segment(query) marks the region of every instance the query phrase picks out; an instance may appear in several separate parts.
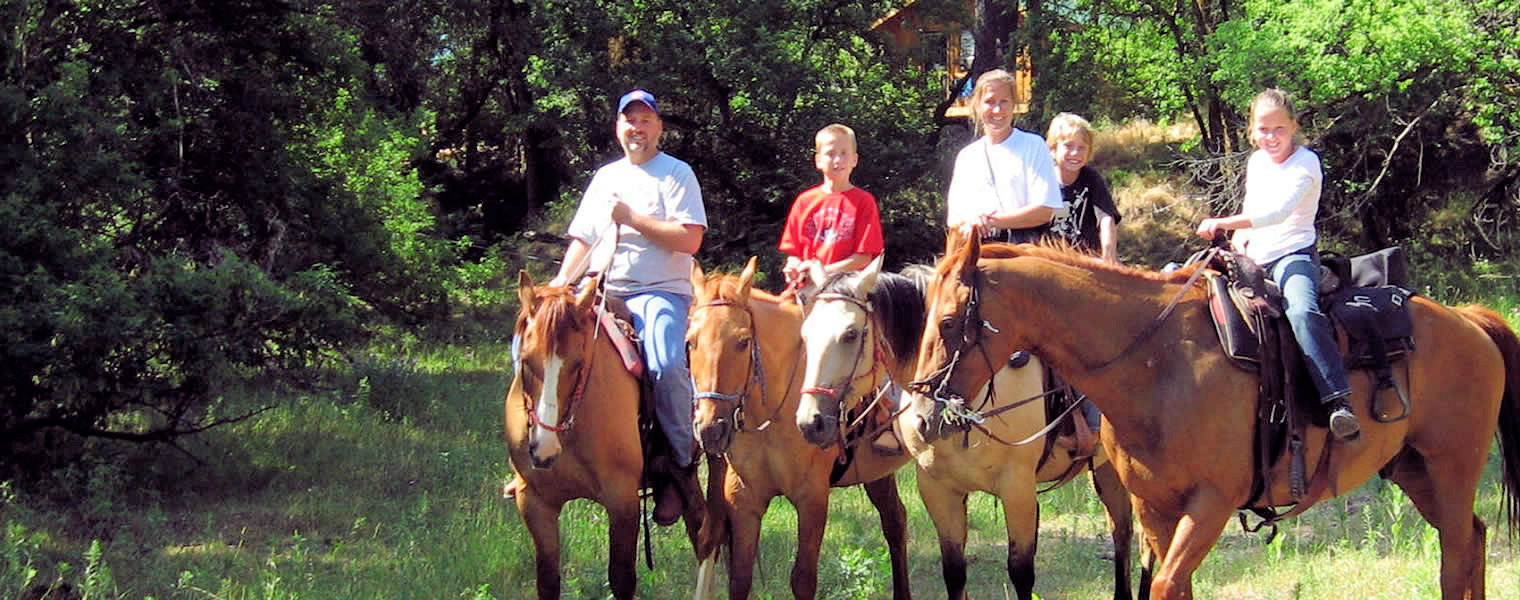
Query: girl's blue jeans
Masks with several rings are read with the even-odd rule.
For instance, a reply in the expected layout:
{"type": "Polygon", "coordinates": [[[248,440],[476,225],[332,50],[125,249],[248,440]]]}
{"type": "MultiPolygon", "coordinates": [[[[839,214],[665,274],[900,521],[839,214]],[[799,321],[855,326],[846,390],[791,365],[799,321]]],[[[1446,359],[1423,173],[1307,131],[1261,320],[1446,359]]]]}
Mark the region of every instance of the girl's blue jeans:
{"type": "Polygon", "coordinates": [[[1285,313],[1295,337],[1303,351],[1311,376],[1323,402],[1349,393],[1351,389],[1330,319],[1320,310],[1317,291],[1320,279],[1320,259],[1317,251],[1312,246],[1283,257],[1265,266],[1268,273],[1281,289],[1285,302],[1285,313]]]}

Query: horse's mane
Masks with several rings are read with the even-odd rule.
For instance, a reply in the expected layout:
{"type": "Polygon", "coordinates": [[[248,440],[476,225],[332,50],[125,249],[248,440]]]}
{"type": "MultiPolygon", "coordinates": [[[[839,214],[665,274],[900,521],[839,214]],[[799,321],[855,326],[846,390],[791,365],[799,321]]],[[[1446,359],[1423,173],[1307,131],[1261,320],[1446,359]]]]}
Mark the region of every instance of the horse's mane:
{"type": "Polygon", "coordinates": [[[854,292],[855,283],[862,274],[854,271],[839,272],[830,276],[820,288],[820,293],[835,293],[870,303],[876,314],[876,320],[882,324],[882,334],[896,356],[903,357],[912,355],[916,350],[923,332],[926,317],[925,296],[927,281],[921,276],[927,265],[914,265],[904,269],[904,273],[910,273],[916,276],[885,272],[879,274],[875,287],[868,298],[859,298],[854,292]]]}
{"type": "MultiPolygon", "coordinates": [[[[1046,242],[1039,244],[1010,244],[998,242],[982,243],[980,259],[1007,259],[1023,257],[1039,258],[1066,265],[1082,268],[1090,271],[1111,273],[1154,282],[1183,284],[1188,280],[1199,265],[1191,265],[1167,273],[1113,264],[1104,261],[1100,258],[1086,253],[1064,242],[1046,242]]],[[[942,275],[954,267],[949,261],[941,261],[935,271],[937,275],[942,275]]]]}
{"type": "Polygon", "coordinates": [[[546,339],[552,339],[559,343],[563,343],[565,335],[579,331],[583,326],[579,319],[574,318],[572,314],[576,299],[567,287],[541,287],[534,290],[535,300],[531,306],[524,306],[520,309],[517,326],[519,332],[529,325],[547,333],[546,339]]]}

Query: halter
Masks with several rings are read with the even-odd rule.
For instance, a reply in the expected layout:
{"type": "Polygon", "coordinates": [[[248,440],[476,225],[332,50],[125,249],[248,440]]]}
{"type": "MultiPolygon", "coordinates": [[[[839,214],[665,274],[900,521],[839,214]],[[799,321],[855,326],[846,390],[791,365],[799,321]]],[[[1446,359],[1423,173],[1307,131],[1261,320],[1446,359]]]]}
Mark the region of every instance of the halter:
{"type": "MultiPolygon", "coordinates": [[[[778,403],[776,408],[761,425],[752,429],[746,428],[743,421],[745,401],[749,394],[750,384],[759,383],[762,401],[768,397],[768,393],[762,360],[759,351],[759,339],[752,339],[750,346],[749,376],[738,394],[725,394],[714,391],[702,391],[694,394],[694,400],[709,399],[718,400],[732,405],[731,418],[737,431],[749,433],[764,431],[780,413],[782,403],[778,403]]],[[[741,308],[749,319],[752,332],[755,328],[756,320],[749,307],[726,299],[716,298],[696,307],[695,310],[717,307],[730,306],[741,308]]]]}
{"type": "MultiPolygon", "coordinates": [[[[849,433],[864,423],[865,418],[887,390],[887,385],[878,386],[871,402],[865,405],[852,423],[846,426],[844,417],[845,411],[844,403],[847,395],[857,380],[873,377],[883,368],[885,361],[882,336],[872,330],[868,323],[867,330],[873,337],[873,354],[871,367],[865,374],[856,375],[860,361],[865,352],[865,344],[860,344],[850,368],[850,372],[843,379],[844,383],[837,387],[822,387],[814,386],[802,388],[801,393],[821,395],[831,399],[836,403],[840,417],[839,440],[843,446],[846,440],[850,439],[849,433]]],[[[870,303],[846,294],[836,293],[822,293],[813,299],[813,304],[829,301],[841,301],[850,303],[862,309],[868,316],[868,320],[874,316],[874,309],[870,303]]],[[[865,439],[872,436],[854,436],[855,440],[865,439]]]]}

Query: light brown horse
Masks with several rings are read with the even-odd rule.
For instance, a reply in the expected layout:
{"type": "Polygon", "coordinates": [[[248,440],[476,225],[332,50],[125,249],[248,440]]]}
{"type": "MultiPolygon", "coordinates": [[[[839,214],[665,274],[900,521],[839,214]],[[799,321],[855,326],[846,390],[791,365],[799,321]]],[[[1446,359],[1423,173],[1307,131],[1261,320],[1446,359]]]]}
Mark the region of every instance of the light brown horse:
{"type": "MultiPolygon", "coordinates": [[[[729,468],[723,490],[731,551],[729,555],[730,599],[749,597],[762,519],[772,498],[784,495],[796,508],[798,525],[796,554],[790,580],[793,597],[806,600],[816,596],[819,553],[826,524],[830,487],[862,484],[879,513],[891,560],[894,599],[910,598],[906,543],[906,510],[896,489],[894,472],[909,461],[906,456],[880,457],[863,447],[840,473],[835,473],[841,454],[840,448],[822,449],[807,443],[793,423],[801,382],[800,306],[752,287],[756,266],[753,257],[741,275],[704,276],[699,267],[693,269],[692,282],[697,291],[687,335],[689,361],[698,399],[694,419],[699,441],[709,457],[726,456],[729,468]]],[[[715,532],[725,527],[713,524],[715,532]]]]}
{"type": "MultiPolygon", "coordinates": [[[[1152,586],[1152,597],[1165,600],[1192,598],[1191,577],[1236,511],[1250,500],[1253,476],[1252,449],[1257,401],[1257,375],[1232,366],[1221,352],[1201,285],[1183,287],[1195,266],[1169,276],[1107,265],[1074,253],[1031,246],[985,245],[952,234],[929,290],[929,319],[920,351],[916,389],[945,398],[979,388],[992,375],[974,355],[1005,356],[1015,348],[1029,348],[1100,405],[1104,416],[1103,441],[1133,497],[1145,538],[1161,562],[1152,586]],[[1157,320],[1180,291],[1174,313],[1157,320]]],[[[1329,451],[1330,485],[1302,502],[1313,502],[1348,491],[1380,472],[1402,488],[1421,514],[1438,531],[1441,550],[1440,585],[1444,600],[1484,598],[1486,526],[1473,512],[1475,493],[1496,428],[1503,459],[1503,480],[1512,534],[1520,493],[1520,339],[1493,311],[1477,306],[1449,308],[1421,296],[1410,302],[1417,348],[1395,372],[1413,404],[1407,419],[1384,424],[1364,417],[1359,442],[1331,442],[1324,428],[1310,428],[1305,464],[1318,466],[1322,452],[1329,451]]],[[[1282,506],[1292,503],[1286,456],[1268,479],[1265,497],[1252,506],[1282,506]]],[[[1367,415],[1374,391],[1368,377],[1352,375],[1356,414],[1367,415]]]]}
{"type": "MultiPolygon", "coordinates": [[[[1031,398],[1035,400],[994,417],[984,424],[986,431],[932,441],[925,434],[924,416],[909,408],[897,418],[897,430],[917,460],[919,492],[938,531],[947,597],[958,600],[966,596],[967,497],[974,490],[996,495],[1003,503],[1008,540],[1007,571],[1020,600],[1032,598],[1038,529],[1037,482],[1064,482],[1076,458],[1073,450],[1047,446],[1042,438],[1026,445],[1011,445],[1046,426],[1043,367],[1036,358],[1020,368],[1002,367],[989,409],[1031,398]]],[[[796,422],[810,442],[825,446],[840,443],[840,420],[860,410],[888,380],[907,383],[916,365],[925,312],[924,281],[892,273],[880,273],[880,258],[862,272],[837,275],[825,281],[809,303],[802,330],[807,361],[796,422]]],[[[1109,516],[1114,547],[1115,599],[1133,598],[1130,585],[1132,518],[1128,494],[1119,481],[1114,468],[1099,451],[1091,469],[1093,483],[1109,516]]],[[[1148,580],[1148,570],[1142,576],[1142,588],[1148,580]]]]}
{"type": "MultiPolygon", "coordinates": [[[[563,505],[571,499],[587,498],[605,507],[609,521],[609,553],[608,578],[614,598],[633,598],[636,584],[635,562],[641,511],[639,497],[645,457],[639,431],[640,382],[625,368],[618,353],[605,333],[596,333],[594,281],[577,297],[566,287],[536,287],[525,272],[519,274],[520,311],[515,328],[520,340],[520,357],[505,402],[505,427],[513,469],[520,478],[515,503],[533,539],[539,599],[559,598],[561,589],[559,517],[563,505]]],[[[697,536],[704,519],[702,502],[688,502],[683,519],[694,548],[704,555],[697,536]]]]}

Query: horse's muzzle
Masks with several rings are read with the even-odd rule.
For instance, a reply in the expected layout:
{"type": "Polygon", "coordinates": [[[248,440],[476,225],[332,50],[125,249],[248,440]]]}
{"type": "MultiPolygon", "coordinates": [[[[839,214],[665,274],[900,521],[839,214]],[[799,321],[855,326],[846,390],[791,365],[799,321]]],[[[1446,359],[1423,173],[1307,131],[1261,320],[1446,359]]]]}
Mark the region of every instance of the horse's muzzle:
{"type": "Polygon", "coordinates": [[[544,455],[541,451],[541,444],[536,440],[530,440],[528,448],[530,463],[533,468],[542,470],[551,468],[559,456],[558,452],[548,455],[544,455]]]}
{"type": "Polygon", "coordinates": [[[799,419],[797,424],[805,440],[821,448],[828,448],[838,440],[839,434],[839,420],[837,416],[826,414],[822,412],[813,413],[812,418],[799,419]]]}
{"type": "Polygon", "coordinates": [[[703,451],[712,456],[718,456],[724,453],[732,443],[734,428],[726,418],[718,418],[697,426],[697,437],[703,451]]]}

